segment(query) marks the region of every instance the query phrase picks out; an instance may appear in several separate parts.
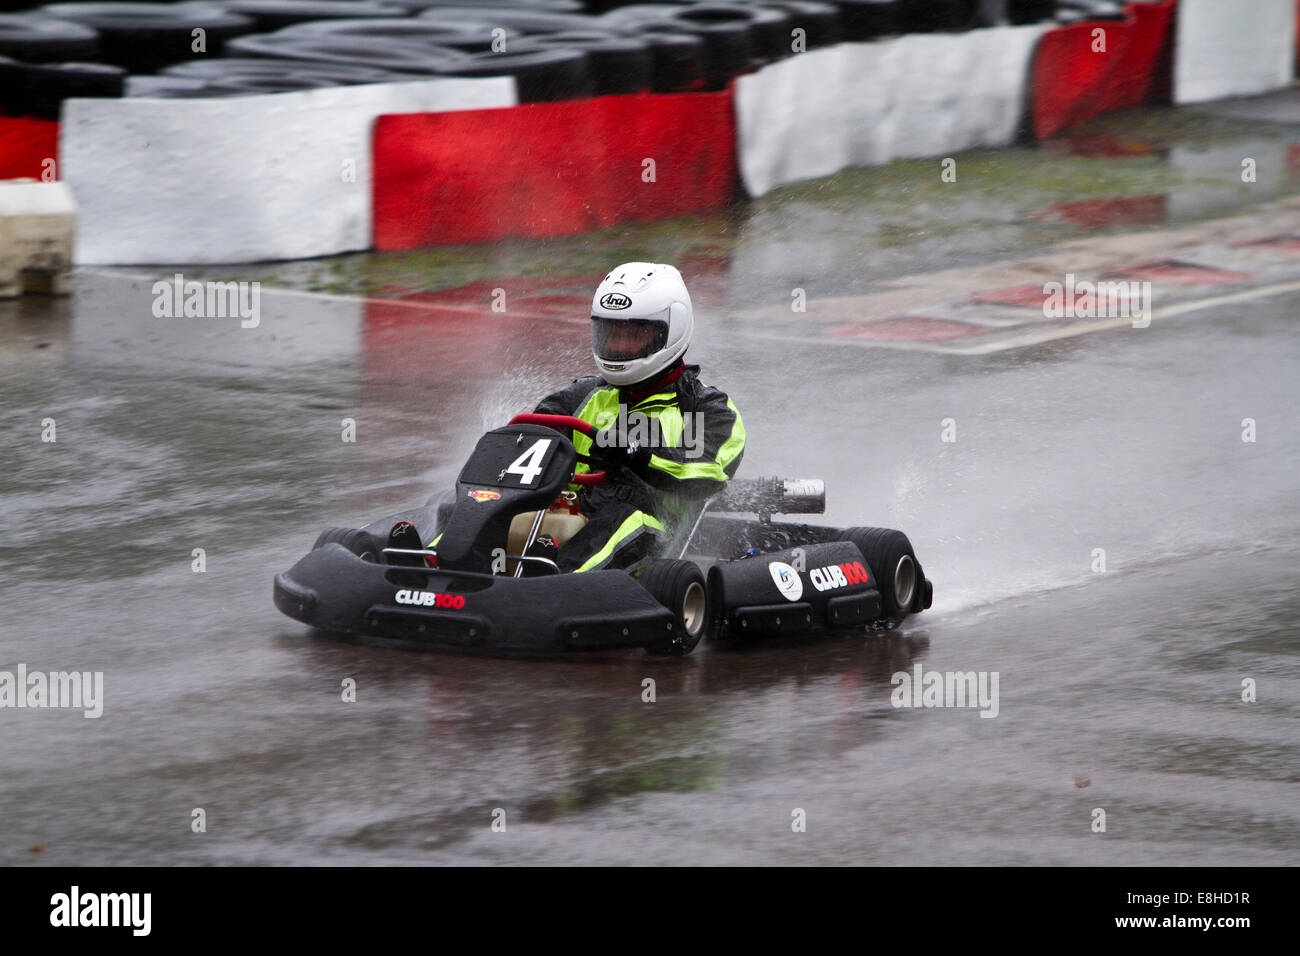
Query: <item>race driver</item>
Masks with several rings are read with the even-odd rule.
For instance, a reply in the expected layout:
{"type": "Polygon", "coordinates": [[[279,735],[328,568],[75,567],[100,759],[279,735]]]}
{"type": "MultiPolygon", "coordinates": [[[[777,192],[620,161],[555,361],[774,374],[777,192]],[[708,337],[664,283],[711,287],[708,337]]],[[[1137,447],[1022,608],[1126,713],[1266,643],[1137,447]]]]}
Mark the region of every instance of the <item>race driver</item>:
{"type": "Polygon", "coordinates": [[[589,523],[559,549],[548,535],[538,539],[530,553],[554,558],[563,572],[625,567],[659,552],[675,530],[673,526],[697,502],[720,490],[736,471],[743,454],[746,433],[735,404],[722,390],[699,381],[698,366],[683,363],[694,332],[691,299],[679,270],[670,265],[630,261],[614,269],[600,283],[594,295],[591,316],[592,349],[598,374],[581,378],[540,401],[534,413],[576,416],[600,430],[594,438],[576,430],[571,435],[576,451],[599,459],[591,468],[580,463],[578,471],[594,471],[611,461],[606,483],[577,486],[579,506],[589,523]]]}

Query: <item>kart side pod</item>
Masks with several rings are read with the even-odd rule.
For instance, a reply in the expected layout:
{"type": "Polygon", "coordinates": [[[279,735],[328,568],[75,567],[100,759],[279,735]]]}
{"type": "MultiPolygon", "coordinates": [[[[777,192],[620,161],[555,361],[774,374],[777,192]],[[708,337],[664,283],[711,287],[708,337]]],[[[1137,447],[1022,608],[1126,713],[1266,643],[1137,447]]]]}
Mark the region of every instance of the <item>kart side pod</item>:
{"type": "Polygon", "coordinates": [[[851,542],[839,541],[768,553],[714,565],[709,571],[708,584],[720,636],[743,639],[831,628],[856,627],[873,623],[882,616],[881,596],[861,551],[851,542]]]}

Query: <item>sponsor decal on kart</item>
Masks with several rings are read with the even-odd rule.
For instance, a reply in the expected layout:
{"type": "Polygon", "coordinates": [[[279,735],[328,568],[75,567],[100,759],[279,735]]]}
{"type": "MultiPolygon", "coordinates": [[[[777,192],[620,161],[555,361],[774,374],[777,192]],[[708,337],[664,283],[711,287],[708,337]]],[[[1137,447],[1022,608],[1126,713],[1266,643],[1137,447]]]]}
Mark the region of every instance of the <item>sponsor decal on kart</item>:
{"type": "Polygon", "coordinates": [[[491,500],[498,500],[501,496],[499,492],[486,489],[475,489],[468,492],[468,497],[478,502],[483,502],[491,500]]]}
{"type": "Polygon", "coordinates": [[[803,595],[803,582],[797,570],[786,562],[772,561],[769,564],[769,572],[775,584],[783,597],[792,602],[798,601],[803,595]]]}
{"type": "Polygon", "coordinates": [[[809,578],[818,592],[831,590],[859,583],[869,583],[869,573],[861,562],[848,562],[837,565],[833,565],[814,569],[809,572],[809,578]]]}
{"type": "Polygon", "coordinates": [[[395,602],[399,604],[454,609],[463,609],[465,605],[465,597],[461,595],[455,595],[415,589],[403,589],[398,591],[395,596],[395,602]]]}
{"type": "Polygon", "coordinates": [[[626,295],[620,293],[612,292],[602,296],[599,302],[600,307],[610,310],[621,310],[629,308],[632,304],[632,300],[626,295]]]}

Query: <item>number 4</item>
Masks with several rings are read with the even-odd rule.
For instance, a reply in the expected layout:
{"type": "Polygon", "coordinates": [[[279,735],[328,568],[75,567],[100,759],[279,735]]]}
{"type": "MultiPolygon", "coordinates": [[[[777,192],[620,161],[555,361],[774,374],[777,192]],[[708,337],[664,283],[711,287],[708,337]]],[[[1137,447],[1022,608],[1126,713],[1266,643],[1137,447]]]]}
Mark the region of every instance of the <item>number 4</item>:
{"type": "Polygon", "coordinates": [[[541,463],[552,442],[552,439],[539,439],[506,469],[506,473],[520,475],[520,485],[530,485],[534,482],[544,469],[541,463]]]}

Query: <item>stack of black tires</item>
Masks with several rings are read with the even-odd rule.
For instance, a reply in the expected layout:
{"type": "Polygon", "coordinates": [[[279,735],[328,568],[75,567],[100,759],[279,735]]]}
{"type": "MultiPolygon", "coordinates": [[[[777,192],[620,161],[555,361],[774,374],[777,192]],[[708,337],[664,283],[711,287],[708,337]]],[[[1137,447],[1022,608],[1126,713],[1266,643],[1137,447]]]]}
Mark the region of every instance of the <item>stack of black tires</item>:
{"type": "Polygon", "coordinates": [[[965,30],[997,23],[1123,15],[1119,0],[683,0],[642,4],[617,0],[187,0],[180,2],[72,2],[33,7],[24,0],[0,0],[0,112],[56,119],[61,102],[68,97],[203,97],[245,95],[438,77],[515,76],[523,103],[649,91],[666,93],[723,89],[735,76],[799,52],[844,41],[864,41],[906,32],[965,30]]]}

